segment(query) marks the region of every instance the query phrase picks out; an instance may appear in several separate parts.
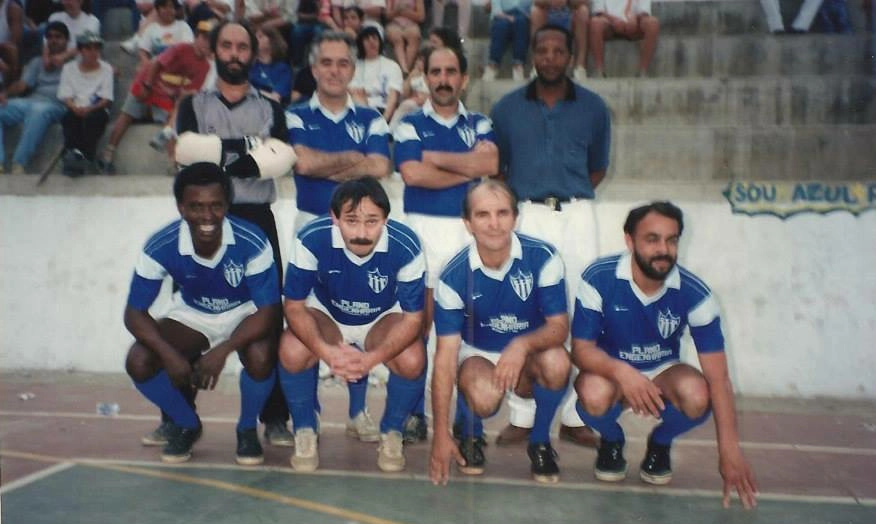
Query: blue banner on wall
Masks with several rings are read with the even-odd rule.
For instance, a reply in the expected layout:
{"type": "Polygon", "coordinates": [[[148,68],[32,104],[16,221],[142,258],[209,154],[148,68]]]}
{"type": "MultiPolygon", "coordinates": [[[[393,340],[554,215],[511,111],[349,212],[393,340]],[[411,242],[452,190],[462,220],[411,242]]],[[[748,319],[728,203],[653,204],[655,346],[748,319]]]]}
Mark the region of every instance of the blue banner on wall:
{"type": "Polygon", "coordinates": [[[760,181],[731,181],[723,194],[730,203],[734,213],[751,215],[768,214],[783,218],[800,213],[826,213],[834,211],[845,211],[857,215],[867,210],[876,209],[876,181],[864,182],[782,182],[760,181]]]}

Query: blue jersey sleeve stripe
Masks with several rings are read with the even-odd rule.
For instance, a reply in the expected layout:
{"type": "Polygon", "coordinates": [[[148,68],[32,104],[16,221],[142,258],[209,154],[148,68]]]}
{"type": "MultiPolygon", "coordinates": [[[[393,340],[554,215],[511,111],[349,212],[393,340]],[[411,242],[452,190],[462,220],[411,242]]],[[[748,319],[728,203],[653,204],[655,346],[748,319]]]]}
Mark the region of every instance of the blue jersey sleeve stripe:
{"type": "Polygon", "coordinates": [[[178,241],[179,233],[179,229],[182,223],[182,220],[178,220],[170,224],[154,235],[147,241],[144,247],[144,251],[150,254],[160,250],[169,243],[178,241]]]}
{"type": "Polygon", "coordinates": [[[602,298],[597,289],[587,282],[583,280],[580,280],[577,287],[576,294],[576,309],[580,303],[580,306],[586,309],[601,313],[603,310],[603,303],[602,298]]]}
{"type": "Polygon", "coordinates": [[[168,273],[166,268],[148,254],[144,252],[142,252],[135,266],[135,274],[143,279],[150,280],[156,280],[161,281],[168,273]]]}
{"type": "Polygon", "coordinates": [[[586,268],[582,274],[583,279],[589,282],[593,282],[599,274],[609,270],[613,276],[621,255],[613,255],[598,260],[586,268]]]}
{"type": "Polygon", "coordinates": [[[711,294],[710,288],[700,279],[692,273],[684,268],[679,266],[679,270],[682,278],[682,283],[690,288],[702,298],[711,294]]]}

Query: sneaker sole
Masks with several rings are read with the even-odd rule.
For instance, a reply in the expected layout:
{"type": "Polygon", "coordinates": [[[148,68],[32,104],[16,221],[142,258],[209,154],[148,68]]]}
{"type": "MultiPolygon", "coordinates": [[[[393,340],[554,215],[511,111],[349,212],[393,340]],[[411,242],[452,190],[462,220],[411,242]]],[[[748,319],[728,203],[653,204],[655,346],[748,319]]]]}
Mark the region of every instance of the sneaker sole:
{"type": "Polygon", "coordinates": [[[547,475],[533,474],[533,478],[536,482],[549,484],[558,483],[560,478],[558,474],[547,475]]]}
{"type": "Polygon", "coordinates": [[[290,460],[290,464],[292,468],[296,471],[301,472],[312,472],[318,470],[318,461],[312,464],[310,463],[296,463],[294,455],[290,460]]]}
{"type": "Polygon", "coordinates": [[[457,466],[460,472],[466,475],[473,475],[471,476],[482,475],[486,469],[483,467],[457,466]]]}
{"type": "Polygon", "coordinates": [[[141,438],[141,443],[143,446],[150,447],[164,446],[168,443],[167,439],[161,439],[155,438],[150,435],[148,435],[141,438]]]}
{"type": "Polygon", "coordinates": [[[377,465],[380,470],[384,472],[399,472],[405,470],[405,463],[383,463],[378,460],[377,465]]]}
{"type": "Polygon", "coordinates": [[[269,445],[279,447],[285,447],[294,448],[294,440],[284,439],[276,439],[266,438],[265,440],[269,445]]]}
{"type": "Polygon", "coordinates": [[[168,455],[162,454],[161,457],[162,462],[170,464],[177,464],[186,462],[190,460],[193,454],[189,453],[185,455],[168,455]]]}
{"type": "Polygon", "coordinates": [[[254,457],[246,457],[237,455],[235,459],[236,463],[242,465],[259,465],[264,463],[264,456],[254,457]]]}
{"type": "Polygon", "coordinates": [[[672,479],[672,473],[661,475],[652,475],[647,473],[643,471],[640,471],[640,477],[642,481],[649,484],[661,486],[662,485],[666,485],[670,483],[672,479]]]}
{"type": "Polygon", "coordinates": [[[627,471],[625,468],[622,472],[612,472],[596,470],[594,472],[595,478],[601,481],[608,482],[619,482],[625,480],[627,471]]]}
{"type": "Polygon", "coordinates": [[[346,431],[346,435],[352,438],[357,439],[362,442],[372,443],[380,440],[378,433],[372,436],[368,435],[361,435],[354,429],[349,429],[349,427],[346,431]]]}

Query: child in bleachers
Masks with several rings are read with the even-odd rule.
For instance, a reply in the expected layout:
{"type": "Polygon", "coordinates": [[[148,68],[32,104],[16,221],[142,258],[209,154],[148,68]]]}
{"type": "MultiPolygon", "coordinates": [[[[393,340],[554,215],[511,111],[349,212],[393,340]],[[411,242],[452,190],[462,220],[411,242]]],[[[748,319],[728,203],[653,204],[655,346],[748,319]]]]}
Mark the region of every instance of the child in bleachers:
{"type": "Polygon", "coordinates": [[[403,74],[408,74],[417,55],[421,39],[421,25],[425,19],[425,10],[423,0],[388,0],[385,19],[387,20],[386,31],[386,38],[393,47],[394,55],[402,70],[403,74]]]}
{"type": "Polygon", "coordinates": [[[593,0],[593,16],[590,22],[590,43],[594,61],[594,67],[597,77],[604,77],[604,41],[613,38],[622,38],[633,41],[641,41],[639,68],[639,76],[646,76],[648,68],[656,50],[657,41],[659,33],[659,21],[651,13],[651,0],[593,0]]]}
{"type": "Polygon", "coordinates": [[[424,61],[426,52],[431,48],[424,46],[419,52],[415,58],[413,66],[402,87],[402,94],[403,100],[393,115],[390,124],[390,131],[394,133],[396,128],[402,117],[417,110],[423,106],[429,96],[429,91],[426,81],[424,71],[424,61]]]}
{"type": "Polygon", "coordinates": [[[256,31],[256,36],[259,48],[258,53],[249,74],[250,84],[266,96],[284,105],[288,104],[291,91],[292,71],[286,60],[286,53],[287,47],[285,41],[276,29],[260,27],[256,31]]]}

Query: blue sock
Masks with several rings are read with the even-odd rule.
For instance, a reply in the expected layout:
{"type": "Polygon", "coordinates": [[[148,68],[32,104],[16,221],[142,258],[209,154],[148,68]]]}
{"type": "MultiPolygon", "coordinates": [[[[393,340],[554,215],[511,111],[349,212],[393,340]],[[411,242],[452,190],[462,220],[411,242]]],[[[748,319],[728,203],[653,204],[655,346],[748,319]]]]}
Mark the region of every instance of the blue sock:
{"type": "Polygon", "coordinates": [[[462,394],[458,393],[456,400],[456,407],[454,419],[454,426],[458,424],[461,428],[464,424],[464,414],[467,409],[464,398],[462,394]]]}
{"type": "Polygon", "coordinates": [[[603,416],[593,416],[586,412],[579,400],[576,404],[576,410],[583,422],[599,432],[603,440],[609,442],[617,442],[624,443],[625,439],[623,431],[617,420],[622,411],[622,406],[619,402],[612,406],[603,416]]]}
{"type": "Polygon", "coordinates": [[[461,435],[463,438],[478,437],[483,437],[483,423],[481,418],[472,412],[465,401],[464,396],[461,392],[458,392],[457,403],[457,413],[456,417],[461,423],[461,435]]]}
{"type": "Polygon", "coordinates": [[[661,415],[662,423],[655,428],[652,433],[651,438],[656,444],[670,446],[674,438],[690,430],[706,421],[711,414],[711,410],[707,409],[703,415],[694,419],[689,418],[685,414],[670,403],[666,401],[664,410],[661,415]]]}
{"type": "Polygon", "coordinates": [[[349,418],[352,419],[366,408],[366,396],[368,384],[368,377],[367,375],[354,382],[348,382],[349,398],[349,418]]]}
{"type": "Polygon", "coordinates": [[[317,429],[316,412],[315,408],[317,395],[315,386],[318,381],[318,365],[297,373],[290,372],[278,365],[279,377],[293,423],[295,431],[305,428],[317,429]]]}
{"type": "Polygon", "coordinates": [[[550,427],[556,412],[566,392],[566,386],[555,390],[546,388],[534,382],[532,391],[536,406],[534,422],[530,436],[528,441],[532,444],[544,443],[546,444],[550,442],[550,427]]]}
{"type": "Polygon", "coordinates": [[[177,426],[190,429],[197,428],[200,424],[199,418],[178,389],[173,386],[165,370],[161,370],[157,375],[143,382],[134,382],[135,387],[149,400],[166,413],[177,426]]]}
{"type": "Polygon", "coordinates": [[[257,418],[267,400],[270,395],[276,381],[276,371],[272,370],[268,377],[261,381],[257,381],[252,378],[244,368],[240,374],[239,382],[240,388],[241,409],[240,416],[237,426],[237,431],[256,428],[258,422],[257,418]]]}
{"type": "Polygon", "coordinates": [[[406,379],[391,372],[387,385],[386,401],[384,413],[380,423],[380,430],[382,434],[392,430],[403,432],[404,424],[425,384],[425,370],[420,376],[414,379],[406,379]]]}

